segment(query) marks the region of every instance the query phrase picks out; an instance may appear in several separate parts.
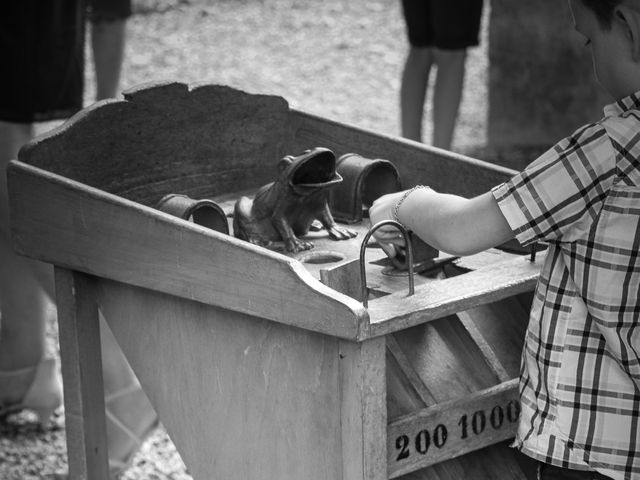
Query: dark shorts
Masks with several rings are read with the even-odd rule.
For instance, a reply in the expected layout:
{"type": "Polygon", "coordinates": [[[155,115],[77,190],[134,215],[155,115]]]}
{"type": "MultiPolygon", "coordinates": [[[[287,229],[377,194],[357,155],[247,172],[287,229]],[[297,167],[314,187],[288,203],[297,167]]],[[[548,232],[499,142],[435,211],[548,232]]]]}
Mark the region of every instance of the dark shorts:
{"type": "Polygon", "coordinates": [[[539,462],[538,467],[538,479],[541,480],[611,480],[610,477],[605,476],[596,472],[567,469],[539,462]]]}
{"type": "Polygon", "coordinates": [[[21,0],[5,2],[0,20],[0,56],[4,66],[0,80],[0,120],[23,123],[65,118],[82,108],[83,92],[85,12],[83,0],[21,0]]]}
{"type": "Polygon", "coordinates": [[[483,0],[402,0],[402,4],[409,42],[413,47],[436,47],[442,49],[456,50],[478,45],[480,25],[482,13],[483,0]]]}
{"type": "Polygon", "coordinates": [[[96,23],[127,19],[131,14],[131,0],[88,0],[88,17],[91,22],[96,23]]]}
{"type": "Polygon", "coordinates": [[[6,67],[0,76],[0,121],[27,123],[67,118],[82,108],[84,80],[84,63],[85,25],[87,17],[93,22],[110,21],[128,18],[131,14],[131,0],[31,0],[7,1],[0,16],[0,57],[6,67]]]}

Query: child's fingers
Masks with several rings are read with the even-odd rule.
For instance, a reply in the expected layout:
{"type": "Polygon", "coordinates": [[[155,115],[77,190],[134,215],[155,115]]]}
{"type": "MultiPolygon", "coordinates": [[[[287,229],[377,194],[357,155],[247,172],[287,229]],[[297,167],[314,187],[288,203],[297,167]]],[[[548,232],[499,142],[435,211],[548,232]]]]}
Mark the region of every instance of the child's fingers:
{"type": "Polygon", "coordinates": [[[393,258],[404,250],[405,244],[404,236],[395,228],[386,229],[383,227],[376,231],[373,235],[377,242],[388,257],[393,258]]]}
{"type": "Polygon", "coordinates": [[[393,242],[402,241],[404,237],[400,231],[394,226],[390,225],[388,226],[384,226],[379,228],[373,233],[373,237],[380,241],[393,242]]]}
{"type": "Polygon", "coordinates": [[[393,258],[397,255],[397,250],[394,244],[390,243],[379,243],[379,244],[381,248],[389,258],[393,258]]]}

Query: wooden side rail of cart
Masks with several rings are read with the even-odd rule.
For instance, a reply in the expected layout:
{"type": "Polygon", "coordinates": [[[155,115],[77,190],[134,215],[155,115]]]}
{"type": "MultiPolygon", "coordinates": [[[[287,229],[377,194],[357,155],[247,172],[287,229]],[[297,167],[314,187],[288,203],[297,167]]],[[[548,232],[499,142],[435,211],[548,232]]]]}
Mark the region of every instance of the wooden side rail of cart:
{"type": "MultiPolygon", "coordinates": [[[[73,478],[106,479],[105,425],[99,337],[101,315],[113,332],[194,479],[440,479],[531,478],[525,462],[504,442],[513,435],[519,412],[516,379],[530,299],[541,262],[495,250],[463,260],[448,270],[447,278],[422,278],[412,297],[392,279],[380,275],[374,262],[366,262],[378,283],[366,309],[359,300],[360,285],[353,257],[312,269],[297,257],[267,250],[152,208],[167,192],[227,201],[273,180],[277,159],[317,146],[329,147],[338,155],[350,152],[393,161],[404,180],[467,196],[478,194],[512,175],[513,171],[394,137],[385,136],[292,110],[281,97],[248,94],[222,86],[171,83],[141,87],[125,93],[125,100],[101,102],[81,112],[56,131],[28,143],[8,168],[12,235],[17,252],[55,265],[70,471],[73,478]]],[[[351,242],[335,242],[330,248],[351,252],[363,234],[351,242]]]]}

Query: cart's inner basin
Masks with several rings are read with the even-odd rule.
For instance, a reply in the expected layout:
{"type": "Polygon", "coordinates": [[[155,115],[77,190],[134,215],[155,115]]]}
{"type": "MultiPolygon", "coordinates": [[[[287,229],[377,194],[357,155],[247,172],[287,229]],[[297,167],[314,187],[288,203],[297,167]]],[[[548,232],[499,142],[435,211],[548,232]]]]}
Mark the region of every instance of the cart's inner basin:
{"type": "MultiPolygon", "coordinates": [[[[301,238],[314,243],[314,248],[294,253],[287,252],[284,248],[283,242],[275,242],[267,248],[298,260],[317,278],[321,277],[321,270],[342,267],[353,268],[353,262],[359,263],[362,241],[372,226],[366,213],[360,222],[347,225],[359,234],[354,238],[339,241],[331,239],[325,229],[313,230],[301,238]]],[[[395,267],[375,241],[371,239],[364,258],[369,296],[376,297],[408,288],[408,272],[395,267]]],[[[472,256],[457,258],[442,251],[428,268],[416,270],[414,280],[416,286],[479,268],[486,265],[513,257],[513,255],[496,249],[491,249],[472,256]]],[[[212,198],[223,209],[229,224],[229,232],[233,236],[233,215],[235,202],[242,196],[252,197],[256,191],[243,191],[212,198]]]]}

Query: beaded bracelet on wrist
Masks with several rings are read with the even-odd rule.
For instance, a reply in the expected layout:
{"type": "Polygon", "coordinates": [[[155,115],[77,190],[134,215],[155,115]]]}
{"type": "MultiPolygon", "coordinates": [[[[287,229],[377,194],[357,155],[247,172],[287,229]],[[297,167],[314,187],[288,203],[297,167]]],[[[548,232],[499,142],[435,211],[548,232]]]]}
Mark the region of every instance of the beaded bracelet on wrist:
{"type": "Polygon", "coordinates": [[[392,216],[395,221],[401,223],[398,216],[399,209],[403,202],[407,199],[410,194],[419,189],[428,188],[427,186],[421,185],[417,185],[412,188],[406,191],[394,207],[392,211],[392,216]]]}

